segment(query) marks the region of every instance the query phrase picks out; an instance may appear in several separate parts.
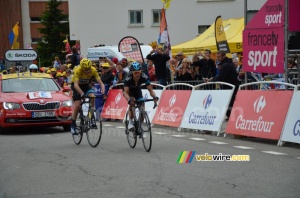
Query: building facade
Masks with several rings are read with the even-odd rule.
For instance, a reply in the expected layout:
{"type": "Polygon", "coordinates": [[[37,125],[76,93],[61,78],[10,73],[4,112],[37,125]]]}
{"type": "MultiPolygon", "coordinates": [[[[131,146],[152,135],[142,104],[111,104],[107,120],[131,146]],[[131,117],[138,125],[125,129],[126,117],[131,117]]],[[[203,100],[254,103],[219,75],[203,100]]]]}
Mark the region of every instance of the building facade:
{"type": "MultiPolygon", "coordinates": [[[[71,40],[81,40],[81,51],[83,56],[86,56],[88,47],[94,46],[96,44],[117,45],[121,38],[125,36],[132,36],[138,39],[140,43],[147,44],[158,39],[159,29],[160,13],[163,6],[161,0],[101,0],[87,0],[83,1],[73,0],[69,0],[69,10],[70,36],[71,40]]],[[[206,30],[215,20],[218,15],[221,15],[223,19],[237,18],[244,17],[244,10],[245,0],[173,0],[166,12],[170,41],[172,45],[176,45],[185,42],[194,38],[206,30]]],[[[252,1],[248,0],[247,5],[248,9],[259,9],[267,0],[258,0],[252,1]]]]}

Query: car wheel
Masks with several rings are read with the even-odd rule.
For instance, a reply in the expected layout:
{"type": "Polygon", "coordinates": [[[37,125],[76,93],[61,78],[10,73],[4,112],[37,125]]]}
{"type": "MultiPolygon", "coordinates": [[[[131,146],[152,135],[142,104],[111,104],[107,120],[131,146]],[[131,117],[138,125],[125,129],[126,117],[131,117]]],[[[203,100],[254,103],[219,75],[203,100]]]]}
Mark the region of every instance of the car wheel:
{"type": "Polygon", "coordinates": [[[69,125],[65,126],[63,126],[63,130],[67,132],[70,132],[71,130],[71,126],[69,125]]]}

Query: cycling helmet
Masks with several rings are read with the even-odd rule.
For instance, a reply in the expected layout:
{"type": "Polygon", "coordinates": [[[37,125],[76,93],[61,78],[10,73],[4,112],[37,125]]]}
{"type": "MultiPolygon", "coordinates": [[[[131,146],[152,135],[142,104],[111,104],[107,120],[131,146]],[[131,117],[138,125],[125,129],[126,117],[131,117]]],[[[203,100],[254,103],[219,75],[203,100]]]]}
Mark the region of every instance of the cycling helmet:
{"type": "Polygon", "coordinates": [[[136,62],[134,62],[131,64],[130,71],[138,71],[142,69],[140,63],[136,62]]]}
{"type": "Polygon", "coordinates": [[[91,69],[92,63],[89,59],[84,58],[84,60],[83,58],[80,62],[80,65],[81,69],[86,70],[87,70],[91,69]]]}
{"type": "Polygon", "coordinates": [[[38,66],[35,64],[31,64],[29,67],[29,71],[32,72],[37,73],[38,71],[38,66]]]}

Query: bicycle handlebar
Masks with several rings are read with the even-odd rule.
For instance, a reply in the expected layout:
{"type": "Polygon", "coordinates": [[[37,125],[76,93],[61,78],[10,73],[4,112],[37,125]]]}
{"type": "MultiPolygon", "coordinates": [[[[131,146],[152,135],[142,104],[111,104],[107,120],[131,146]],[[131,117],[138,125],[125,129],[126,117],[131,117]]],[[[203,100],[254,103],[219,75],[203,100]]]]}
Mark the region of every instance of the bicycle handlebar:
{"type": "MultiPolygon", "coordinates": [[[[144,99],[146,100],[135,101],[135,104],[140,105],[146,102],[153,101],[156,99],[144,99]]],[[[155,109],[157,105],[155,102],[154,105],[153,109],[155,109]]]]}

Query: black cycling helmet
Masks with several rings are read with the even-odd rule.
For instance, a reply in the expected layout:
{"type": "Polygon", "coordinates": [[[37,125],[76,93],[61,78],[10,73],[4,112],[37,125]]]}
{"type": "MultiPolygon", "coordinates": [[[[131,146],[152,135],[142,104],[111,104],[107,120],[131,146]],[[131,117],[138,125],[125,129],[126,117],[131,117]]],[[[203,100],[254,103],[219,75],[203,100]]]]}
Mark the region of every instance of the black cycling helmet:
{"type": "Polygon", "coordinates": [[[137,71],[142,70],[142,68],[140,64],[141,63],[135,62],[134,62],[131,64],[130,71],[137,71]]]}

